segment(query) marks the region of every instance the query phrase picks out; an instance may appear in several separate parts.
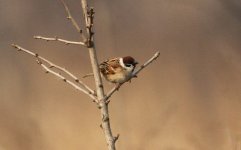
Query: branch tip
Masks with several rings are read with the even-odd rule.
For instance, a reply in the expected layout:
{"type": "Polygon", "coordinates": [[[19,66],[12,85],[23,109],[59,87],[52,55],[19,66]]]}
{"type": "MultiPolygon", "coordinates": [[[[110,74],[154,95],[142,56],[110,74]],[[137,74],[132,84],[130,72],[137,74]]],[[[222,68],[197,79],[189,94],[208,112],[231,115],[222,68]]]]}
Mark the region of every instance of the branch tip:
{"type": "Polygon", "coordinates": [[[155,54],[156,59],[158,56],[159,58],[160,52],[160,51],[157,51],[155,54]]]}
{"type": "Polygon", "coordinates": [[[79,32],[81,35],[83,40],[86,39],[83,33],[79,31],[82,29],[80,27],[73,17],[72,16],[70,11],[67,5],[64,0],[60,0],[64,7],[67,14],[67,19],[71,21],[72,25],[74,26],[78,33],[79,32]]]}
{"type": "Polygon", "coordinates": [[[12,47],[17,48],[16,44],[12,43],[14,44],[11,44],[12,47]]]}

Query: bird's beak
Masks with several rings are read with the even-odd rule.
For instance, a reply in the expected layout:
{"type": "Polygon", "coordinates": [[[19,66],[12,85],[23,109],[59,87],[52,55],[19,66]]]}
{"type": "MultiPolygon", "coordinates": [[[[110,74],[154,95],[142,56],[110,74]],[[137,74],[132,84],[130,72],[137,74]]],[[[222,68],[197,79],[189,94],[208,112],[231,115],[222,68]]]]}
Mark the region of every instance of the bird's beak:
{"type": "Polygon", "coordinates": [[[135,61],[134,63],[135,65],[139,64],[139,63],[135,61]]]}

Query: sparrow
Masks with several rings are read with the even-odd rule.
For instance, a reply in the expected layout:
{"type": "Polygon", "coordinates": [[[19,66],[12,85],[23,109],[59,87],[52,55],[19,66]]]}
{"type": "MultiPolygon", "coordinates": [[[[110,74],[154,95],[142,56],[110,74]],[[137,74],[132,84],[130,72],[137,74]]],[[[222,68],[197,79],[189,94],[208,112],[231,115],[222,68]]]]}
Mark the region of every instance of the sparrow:
{"type": "Polygon", "coordinates": [[[103,62],[99,65],[100,71],[103,76],[107,81],[117,84],[121,84],[129,80],[130,79],[135,68],[138,63],[133,57],[129,56],[124,56],[126,57],[119,57],[111,59],[109,59],[103,62]]]}

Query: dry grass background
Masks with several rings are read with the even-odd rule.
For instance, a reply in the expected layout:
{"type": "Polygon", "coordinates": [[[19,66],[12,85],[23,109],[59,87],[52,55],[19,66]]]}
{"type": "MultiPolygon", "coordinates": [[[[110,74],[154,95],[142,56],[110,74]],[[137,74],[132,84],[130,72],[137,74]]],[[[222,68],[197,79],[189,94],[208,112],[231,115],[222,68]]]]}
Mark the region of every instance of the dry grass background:
{"type": "MultiPolygon", "coordinates": [[[[109,57],[131,55],[141,62],[149,58],[156,50],[160,50],[161,54],[160,58],[141,73],[131,84],[127,84],[117,93],[113,97],[110,106],[111,121],[114,133],[120,133],[120,138],[117,143],[118,150],[128,149],[149,150],[240,150],[241,144],[241,17],[241,1],[229,0],[189,0],[177,1],[151,0],[147,1],[141,0],[111,0],[95,1],[90,2],[95,7],[96,13],[95,21],[96,39],[99,60],[103,60],[109,57]]],[[[79,93],[53,76],[44,74],[43,70],[36,64],[34,59],[9,47],[11,43],[16,43],[26,48],[34,51],[65,67],[80,76],[90,72],[90,65],[88,59],[88,52],[75,46],[67,46],[62,44],[33,40],[32,35],[57,36],[67,39],[79,39],[78,35],[66,19],[64,10],[59,1],[37,0],[0,0],[0,7],[0,97],[0,150],[77,150],[82,149],[89,150],[94,149],[105,150],[106,148],[102,132],[99,127],[100,121],[99,111],[93,103],[84,95],[79,93]]],[[[68,0],[67,2],[72,10],[74,16],[80,20],[81,15],[80,0],[68,0]]],[[[94,86],[90,78],[85,81],[94,86]]],[[[112,86],[105,82],[107,90],[112,86]]]]}

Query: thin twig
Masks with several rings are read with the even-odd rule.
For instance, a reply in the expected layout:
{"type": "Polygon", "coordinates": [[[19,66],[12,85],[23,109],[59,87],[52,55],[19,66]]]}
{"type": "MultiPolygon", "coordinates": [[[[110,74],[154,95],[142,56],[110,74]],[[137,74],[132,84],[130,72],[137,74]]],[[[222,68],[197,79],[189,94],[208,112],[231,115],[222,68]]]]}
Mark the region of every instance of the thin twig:
{"type": "Polygon", "coordinates": [[[72,16],[69,9],[67,5],[64,1],[65,0],[60,0],[62,3],[68,16],[67,15],[67,20],[68,18],[79,33],[80,33],[83,41],[85,42],[86,40],[86,38],[83,32],[83,31],[72,16]]]}
{"type": "Polygon", "coordinates": [[[12,45],[13,47],[19,49],[17,50],[22,51],[31,55],[40,59],[49,64],[50,68],[55,68],[65,73],[74,79],[75,83],[76,82],[88,90],[88,92],[92,94],[93,95],[95,95],[95,92],[89,87],[76,77],[76,76],[66,69],[55,64],[41,56],[36,53],[34,53],[29,50],[23,48],[17,45],[13,44],[12,45]]]}
{"type": "Polygon", "coordinates": [[[40,59],[37,59],[37,63],[42,66],[45,71],[46,69],[46,73],[50,73],[56,76],[61,79],[63,80],[61,81],[63,81],[74,87],[76,89],[90,96],[94,102],[98,103],[98,101],[95,96],[94,96],[87,91],[77,85],[73,82],[67,79],[59,73],[56,72],[52,70],[48,67],[42,63],[40,59]]]}
{"type": "MultiPolygon", "coordinates": [[[[160,53],[161,52],[156,52],[153,57],[152,57],[142,65],[135,71],[132,73],[132,75],[129,80],[130,80],[135,77],[137,77],[137,75],[140,71],[146,67],[155,60],[159,57],[160,53]]],[[[123,84],[120,84],[111,89],[108,93],[104,98],[104,102],[105,100],[108,104],[110,102],[109,98],[125,83],[121,83],[123,84]]]]}
{"type": "Polygon", "coordinates": [[[50,68],[55,68],[61,71],[62,71],[74,79],[75,81],[76,82],[88,90],[88,92],[92,94],[93,95],[95,95],[95,92],[89,87],[80,80],[74,75],[66,69],[55,64],[41,56],[36,53],[34,53],[29,50],[23,48],[17,45],[13,44],[11,45],[15,48],[16,48],[20,51],[26,52],[27,53],[44,61],[50,65],[50,68]]]}
{"type": "Polygon", "coordinates": [[[87,45],[83,42],[72,41],[66,40],[56,37],[52,38],[40,36],[34,36],[34,39],[39,39],[44,40],[48,42],[49,41],[58,41],[63,43],[67,45],[70,44],[77,45],[81,45],[85,46],[87,45]]]}
{"type": "Polygon", "coordinates": [[[15,44],[13,44],[11,45],[15,48],[19,50],[17,51],[22,51],[35,57],[47,63],[48,65],[49,63],[49,67],[47,68],[55,68],[61,71],[62,71],[74,79],[75,82],[79,84],[79,85],[83,87],[84,88],[77,86],[83,90],[80,91],[84,91],[85,94],[91,95],[91,98],[95,97],[95,92],[89,87],[81,81],[74,75],[64,68],[61,67],[55,64],[41,56],[40,56],[37,54],[21,47],[15,44]]]}
{"type": "Polygon", "coordinates": [[[155,53],[153,57],[152,57],[142,65],[135,71],[133,72],[132,77],[134,77],[143,69],[155,60],[160,56],[160,52],[159,51],[155,53]]]}

